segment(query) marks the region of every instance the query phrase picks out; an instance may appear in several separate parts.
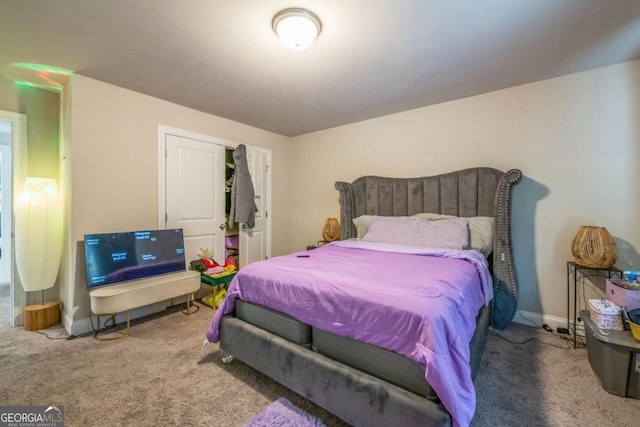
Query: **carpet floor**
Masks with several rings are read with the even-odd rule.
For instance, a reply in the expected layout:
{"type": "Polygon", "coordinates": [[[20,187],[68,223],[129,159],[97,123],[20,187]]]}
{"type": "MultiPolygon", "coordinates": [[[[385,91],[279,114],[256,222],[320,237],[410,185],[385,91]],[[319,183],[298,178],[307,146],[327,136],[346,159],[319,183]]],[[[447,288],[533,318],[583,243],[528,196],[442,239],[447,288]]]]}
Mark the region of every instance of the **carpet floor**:
{"type": "MultiPolygon", "coordinates": [[[[64,405],[66,426],[242,426],[279,397],[285,397],[298,407],[321,420],[329,427],[346,426],[341,420],[238,361],[225,365],[221,363],[218,345],[210,344],[204,357],[201,352],[204,335],[213,313],[207,306],[192,315],[186,316],[177,307],[132,322],[132,336],[112,341],[98,341],[89,336],[67,340],[65,330],[58,326],[46,330],[47,336],[17,328],[0,330],[0,405],[64,405]]],[[[603,391],[588,363],[586,349],[572,349],[562,338],[540,329],[514,324],[499,335],[489,334],[476,385],[478,399],[473,426],[637,426],[640,418],[640,400],[619,397],[603,391]]]]}

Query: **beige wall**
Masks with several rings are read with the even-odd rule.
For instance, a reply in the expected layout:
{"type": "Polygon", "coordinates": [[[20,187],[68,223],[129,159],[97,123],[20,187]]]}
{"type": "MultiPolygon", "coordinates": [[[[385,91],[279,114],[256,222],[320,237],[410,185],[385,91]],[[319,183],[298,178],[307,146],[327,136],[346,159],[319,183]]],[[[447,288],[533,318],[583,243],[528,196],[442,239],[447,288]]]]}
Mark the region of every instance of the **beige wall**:
{"type": "Polygon", "coordinates": [[[76,268],[70,266],[70,271],[75,271],[73,305],[73,319],[87,318],[89,311],[89,300],[80,264],[84,261],[76,253],[78,242],[82,241],[85,233],[93,233],[157,228],[158,209],[157,190],[157,132],[160,124],[272,150],[272,255],[283,254],[287,228],[288,182],[288,138],[207,114],[78,75],[72,75],[70,84],[71,102],[70,150],[71,204],[71,259],[76,268]]]}
{"type": "MultiPolygon", "coordinates": [[[[26,177],[37,177],[54,178],[59,184],[59,146],[59,113],[60,92],[52,91],[25,86],[18,87],[21,104],[27,117],[27,152],[22,154],[26,156],[26,177]]],[[[44,291],[44,300],[59,300],[59,280],[55,286],[44,291]]],[[[27,295],[27,304],[40,302],[39,292],[32,292],[27,295]]]]}
{"type": "MultiPolygon", "coordinates": [[[[564,318],[566,309],[565,270],[571,239],[581,224],[605,225],[617,239],[621,255],[618,267],[640,266],[640,225],[636,213],[640,204],[638,161],[640,157],[640,60],[352,124],[291,139],[73,74],[66,104],[62,173],[69,180],[65,196],[69,206],[69,251],[64,255],[61,297],[71,318],[82,319],[88,315],[89,303],[75,249],[85,233],[157,227],[157,125],[161,124],[272,150],[273,222],[272,255],[303,249],[319,239],[324,218],[338,215],[338,195],[332,184],[337,180],[352,180],[364,174],[408,177],[435,174],[461,168],[482,165],[504,169],[519,167],[526,176],[514,191],[514,243],[521,293],[520,309],[564,318]]],[[[0,109],[25,113],[16,85],[0,78],[0,109]]],[[[44,150],[54,163],[55,150],[44,150]]],[[[31,158],[30,168],[38,164],[39,159],[31,158]]]]}
{"type": "MultiPolygon", "coordinates": [[[[18,85],[6,78],[0,76],[0,109],[27,115],[26,144],[26,151],[22,153],[25,169],[21,174],[26,177],[31,176],[59,179],[59,108],[60,96],[59,92],[25,85],[18,85]]],[[[44,300],[58,300],[59,288],[57,283],[55,286],[44,291],[44,300]]],[[[40,292],[32,292],[27,295],[27,304],[40,303],[40,292]]],[[[19,195],[14,194],[14,201],[19,195]]]]}
{"type": "Polygon", "coordinates": [[[24,112],[27,116],[27,150],[26,157],[27,167],[26,176],[53,178],[59,180],[59,154],[60,92],[45,90],[24,86],[19,88],[21,102],[24,106],[24,112]]]}
{"type": "Polygon", "coordinates": [[[45,90],[40,88],[24,85],[17,85],[10,80],[0,76],[0,110],[25,114],[27,118],[27,133],[26,166],[25,176],[33,176],[59,179],[59,134],[60,92],[52,90],[45,90]]]}
{"type": "Polygon", "coordinates": [[[21,106],[18,89],[16,84],[12,81],[5,77],[0,75],[0,110],[8,111],[18,113],[24,113],[24,109],[21,106]]]}
{"type": "Polygon", "coordinates": [[[514,191],[513,222],[513,240],[521,294],[519,309],[549,316],[566,317],[566,268],[571,240],[581,225],[606,226],[618,242],[621,255],[618,267],[640,266],[640,223],[637,212],[640,207],[640,167],[640,60],[396,114],[292,138],[292,209],[290,217],[289,250],[299,250],[319,239],[324,218],[339,215],[338,194],[333,185],[336,180],[350,181],[365,174],[399,177],[433,175],[467,167],[488,166],[500,169],[520,168],[525,177],[514,191]]]}

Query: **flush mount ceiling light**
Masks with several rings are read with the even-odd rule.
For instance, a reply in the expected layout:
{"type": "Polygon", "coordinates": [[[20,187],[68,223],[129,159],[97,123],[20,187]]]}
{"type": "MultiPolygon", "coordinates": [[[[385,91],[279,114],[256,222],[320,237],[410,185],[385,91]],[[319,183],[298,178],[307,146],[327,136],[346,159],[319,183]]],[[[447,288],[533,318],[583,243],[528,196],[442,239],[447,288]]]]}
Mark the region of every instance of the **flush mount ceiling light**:
{"type": "Polygon", "coordinates": [[[320,19],[312,12],[308,10],[300,8],[288,8],[277,13],[274,17],[272,22],[272,26],[275,32],[286,47],[293,50],[304,50],[311,46],[316,38],[320,33],[322,29],[322,25],[320,19]]]}

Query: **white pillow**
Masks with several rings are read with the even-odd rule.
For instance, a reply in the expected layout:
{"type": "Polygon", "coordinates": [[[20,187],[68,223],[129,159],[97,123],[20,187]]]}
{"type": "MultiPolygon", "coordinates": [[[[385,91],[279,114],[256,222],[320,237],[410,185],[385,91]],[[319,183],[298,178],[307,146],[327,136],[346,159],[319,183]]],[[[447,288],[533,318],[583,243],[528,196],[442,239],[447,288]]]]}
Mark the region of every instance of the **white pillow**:
{"type": "Polygon", "coordinates": [[[469,237],[468,220],[461,218],[444,219],[436,221],[425,221],[424,219],[408,217],[383,217],[377,216],[372,219],[368,230],[361,240],[366,241],[388,243],[412,246],[447,248],[460,250],[467,249],[469,244],[469,237]]]}
{"type": "Polygon", "coordinates": [[[356,230],[356,238],[361,240],[368,230],[372,220],[376,216],[370,215],[362,215],[357,217],[352,220],[356,230]]]}
{"type": "MultiPolygon", "coordinates": [[[[479,216],[477,217],[463,218],[468,220],[470,237],[469,238],[469,245],[470,249],[474,249],[479,251],[488,257],[491,253],[493,249],[493,229],[494,217],[479,216]]],[[[430,220],[435,220],[459,218],[455,216],[432,213],[419,213],[412,216],[430,220]]]]}
{"type": "Polygon", "coordinates": [[[477,217],[465,218],[469,221],[470,243],[470,248],[478,250],[487,257],[492,253],[493,247],[493,233],[494,217],[485,217],[479,216],[477,217]]]}
{"type": "MultiPolygon", "coordinates": [[[[362,215],[351,220],[356,228],[356,238],[361,239],[367,232],[371,223],[374,218],[379,217],[376,215],[362,215]]],[[[403,217],[396,217],[399,218],[410,218],[403,215],[403,217]]]]}

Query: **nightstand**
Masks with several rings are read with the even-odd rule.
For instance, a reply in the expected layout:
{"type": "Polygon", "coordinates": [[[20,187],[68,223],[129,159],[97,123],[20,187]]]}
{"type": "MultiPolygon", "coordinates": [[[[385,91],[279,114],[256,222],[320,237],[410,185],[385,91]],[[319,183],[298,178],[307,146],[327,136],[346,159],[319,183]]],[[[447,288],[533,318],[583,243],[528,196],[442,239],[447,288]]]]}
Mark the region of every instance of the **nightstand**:
{"type": "Polygon", "coordinates": [[[574,348],[577,348],[576,324],[578,317],[578,306],[577,289],[580,284],[582,287],[582,291],[584,294],[584,282],[587,277],[597,277],[610,278],[615,277],[622,278],[622,271],[615,267],[605,268],[584,267],[570,261],[567,264],[567,327],[570,333],[573,333],[573,340],[574,348]],[[571,310],[571,287],[573,287],[573,313],[571,310]],[[573,323],[569,322],[573,314],[573,323]]]}
{"type": "Polygon", "coordinates": [[[325,245],[328,242],[324,240],[321,240],[317,242],[316,245],[309,245],[305,248],[308,250],[312,250],[325,245]]]}

